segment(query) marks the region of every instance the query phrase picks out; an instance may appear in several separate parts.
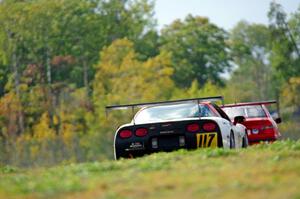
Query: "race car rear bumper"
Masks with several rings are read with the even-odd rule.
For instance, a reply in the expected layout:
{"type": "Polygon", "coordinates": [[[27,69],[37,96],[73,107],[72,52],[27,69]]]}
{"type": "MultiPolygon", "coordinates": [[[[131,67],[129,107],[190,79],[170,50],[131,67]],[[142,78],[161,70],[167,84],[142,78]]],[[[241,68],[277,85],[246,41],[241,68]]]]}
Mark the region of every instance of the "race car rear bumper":
{"type": "MultiPolygon", "coordinates": [[[[128,158],[139,157],[148,154],[165,151],[166,152],[172,151],[180,149],[188,149],[188,150],[200,148],[211,147],[223,147],[222,135],[218,125],[216,123],[216,128],[214,131],[210,132],[200,129],[196,132],[187,132],[186,125],[190,123],[195,123],[195,121],[184,121],[184,122],[173,124],[172,123],[173,129],[162,129],[160,124],[155,124],[156,130],[150,131],[148,135],[144,137],[138,137],[134,136],[130,138],[126,139],[121,139],[116,136],[115,141],[115,159],[124,158],[128,158]]],[[[208,121],[199,120],[200,127],[204,122],[215,122],[213,121],[208,121]]],[[[151,129],[151,125],[146,128],[151,129]]]]}

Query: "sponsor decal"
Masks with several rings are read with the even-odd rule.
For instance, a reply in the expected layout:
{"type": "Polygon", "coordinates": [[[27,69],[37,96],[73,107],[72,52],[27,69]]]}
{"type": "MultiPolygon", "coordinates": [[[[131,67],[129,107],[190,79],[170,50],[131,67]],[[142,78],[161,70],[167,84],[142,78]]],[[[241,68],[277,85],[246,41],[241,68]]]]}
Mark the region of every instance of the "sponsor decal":
{"type": "Polygon", "coordinates": [[[160,131],[160,134],[171,134],[175,133],[174,130],[169,130],[165,131],[160,131]]]}
{"type": "Polygon", "coordinates": [[[144,150],[145,149],[144,144],[145,143],[139,142],[132,142],[129,147],[129,148],[124,150],[129,151],[140,150],[144,150]]]}
{"type": "Polygon", "coordinates": [[[162,124],[162,127],[169,127],[173,125],[168,123],[166,124],[162,124]]]}
{"type": "Polygon", "coordinates": [[[152,126],[148,129],[153,130],[157,128],[154,126],[152,126]]]}

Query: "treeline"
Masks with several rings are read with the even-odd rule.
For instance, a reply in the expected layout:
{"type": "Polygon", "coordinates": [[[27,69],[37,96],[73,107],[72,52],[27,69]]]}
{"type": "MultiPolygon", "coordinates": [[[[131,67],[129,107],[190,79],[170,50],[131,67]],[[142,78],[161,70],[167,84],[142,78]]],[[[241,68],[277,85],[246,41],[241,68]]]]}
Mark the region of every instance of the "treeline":
{"type": "Polygon", "coordinates": [[[241,21],[229,33],[203,17],[189,15],[183,20],[176,20],[158,32],[154,15],[154,2],[149,0],[29,0],[25,1],[13,0],[1,0],[0,5],[0,164],[12,164],[24,166],[41,165],[50,165],[62,162],[77,162],[104,159],[112,156],[113,152],[112,144],[115,129],[119,123],[130,119],[131,113],[123,112],[111,113],[106,117],[104,107],[109,104],[131,103],[215,95],[224,95],[228,102],[238,101],[261,100],[273,98],[281,99],[284,113],[289,117],[300,108],[300,69],[299,65],[300,19],[300,9],[290,17],[286,15],[279,4],[271,3],[269,14],[270,25],[252,24],[241,21]]]}

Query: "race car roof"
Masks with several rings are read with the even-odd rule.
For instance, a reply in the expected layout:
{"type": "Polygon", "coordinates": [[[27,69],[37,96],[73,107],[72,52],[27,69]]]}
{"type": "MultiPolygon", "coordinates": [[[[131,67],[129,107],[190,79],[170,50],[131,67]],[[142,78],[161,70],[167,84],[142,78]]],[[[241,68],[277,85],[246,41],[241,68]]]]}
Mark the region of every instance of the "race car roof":
{"type": "Polygon", "coordinates": [[[274,104],[278,102],[275,100],[268,100],[270,101],[266,101],[250,102],[237,103],[233,104],[228,104],[221,106],[222,108],[231,107],[246,106],[250,106],[261,105],[265,105],[274,104]]]}
{"type": "Polygon", "coordinates": [[[223,106],[224,104],[224,100],[223,96],[216,96],[212,97],[195,98],[187,99],[175,100],[169,101],[151,102],[134,104],[120,105],[114,105],[106,106],[106,110],[121,110],[128,109],[141,108],[146,106],[159,105],[167,105],[184,103],[189,102],[196,102],[198,103],[204,101],[211,101],[209,102],[218,101],[222,101],[223,106]]]}

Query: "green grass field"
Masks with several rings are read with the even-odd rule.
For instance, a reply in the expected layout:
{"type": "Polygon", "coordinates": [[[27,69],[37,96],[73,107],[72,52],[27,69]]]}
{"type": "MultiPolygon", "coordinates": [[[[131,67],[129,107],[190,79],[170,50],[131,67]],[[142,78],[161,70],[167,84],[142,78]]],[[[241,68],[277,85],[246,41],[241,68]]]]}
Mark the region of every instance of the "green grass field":
{"type": "Polygon", "coordinates": [[[0,198],[221,198],[300,198],[300,141],[281,141],[270,145],[264,144],[240,150],[208,149],[201,149],[194,151],[180,151],[169,153],[154,154],[143,158],[128,160],[100,162],[66,165],[49,168],[21,169],[9,167],[0,167],[0,198]]]}

